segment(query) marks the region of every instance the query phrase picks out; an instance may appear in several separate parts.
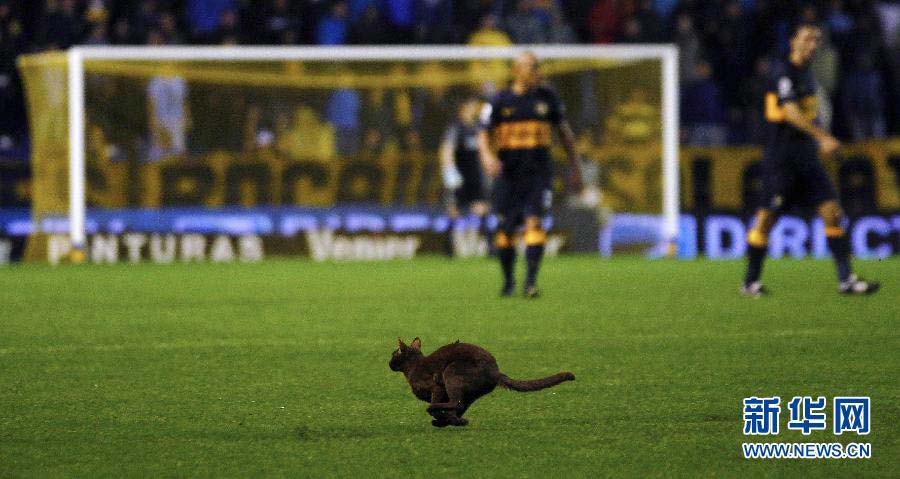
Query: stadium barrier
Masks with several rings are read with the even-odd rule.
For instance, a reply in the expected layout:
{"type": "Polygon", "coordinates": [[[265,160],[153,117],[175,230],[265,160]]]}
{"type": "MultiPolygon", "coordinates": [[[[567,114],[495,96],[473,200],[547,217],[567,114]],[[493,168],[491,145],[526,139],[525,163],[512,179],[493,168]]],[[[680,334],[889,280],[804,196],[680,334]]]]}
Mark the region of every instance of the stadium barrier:
{"type": "MultiPolygon", "coordinates": [[[[487,248],[473,233],[477,226],[476,217],[451,224],[435,205],[442,191],[435,154],[401,155],[389,151],[376,158],[318,159],[291,159],[263,149],[249,156],[215,152],[188,163],[174,159],[134,165],[98,153],[88,165],[88,213],[89,256],[93,261],[256,260],[266,255],[303,255],[316,259],[361,260],[409,258],[416,254],[441,252],[445,231],[455,229],[454,239],[464,255],[483,255],[487,248]]],[[[605,226],[595,214],[562,204],[552,211],[553,251],[636,252],[651,249],[659,234],[653,214],[640,212],[659,202],[658,159],[631,145],[596,147],[582,145],[583,154],[599,165],[598,183],[604,195],[604,204],[614,212],[605,226]],[[630,213],[617,213],[622,204],[629,205],[630,213]]],[[[682,214],[679,256],[740,257],[743,253],[743,235],[759,189],[759,147],[689,148],[681,151],[682,214]]],[[[841,157],[824,160],[835,180],[844,206],[852,220],[850,230],[855,254],[862,257],[882,257],[900,252],[900,138],[847,145],[841,157]]],[[[20,161],[0,161],[0,197],[5,205],[0,214],[3,237],[0,241],[0,263],[22,256],[26,238],[32,238],[31,259],[56,261],[66,249],[67,219],[50,216],[33,225],[27,208],[32,188],[28,165],[20,161]]],[[[827,255],[820,224],[807,218],[786,217],[772,235],[773,256],[827,255]]],[[[556,185],[558,195],[564,194],[563,185],[556,185]]]]}

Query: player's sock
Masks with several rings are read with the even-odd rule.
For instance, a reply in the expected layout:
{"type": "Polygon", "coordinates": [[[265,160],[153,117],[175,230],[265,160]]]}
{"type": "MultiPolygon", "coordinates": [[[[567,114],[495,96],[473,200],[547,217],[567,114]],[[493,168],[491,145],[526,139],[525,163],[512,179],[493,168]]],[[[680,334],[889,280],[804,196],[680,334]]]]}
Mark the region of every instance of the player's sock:
{"type": "Polygon", "coordinates": [[[758,282],[762,273],[763,264],[767,254],[767,238],[765,234],[753,227],[748,234],[747,240],[748,246],[747,258],[748,258],[747,268],[744,281],[745,286],[758,282]]]}
{"type": "Polygon", "coordinates": [[[826,227],[825,231],[828,247],[832,254],[836,268],[839,282],[846,282],[852,273],[852,269],[850,259],[850,245],[844,230],[842,227],[826,227]]]}
{"type": "Polygon", "coordinates": [[[454,231],[453,222],[451,222],[444,236],[444,251],[447,257],[454,257],[454,246],[453,241],[454,231]]]}
{"type": "Polygon", "coordinates": [[[516,256],[515,248],[498,248],[498,256],[500,261],[504,279],[504,285],[510,285],[514,284],[514,279],[513,275],[516,256]]]}
{"type": "Polygon", "coordinates": [[[544,251],[544,245],[526,246],[526,259],[527,263],[526,284],[528,286],[532,286],[536,284],[536,279],[540,266],[544,251]]]}
{"type": "Polygon", "coordinates": [[[514,284],[514,266],[516,258],[516,251],[513,243],[508,235],[502,231],[498,231],[495,237],[495,244],[497,248],[497,254],[500,262],[504,280],[504,290],[511,288],[514,284]]]}
{"type": "Polygon", "coordinates": [[[762,272],[763,264],[767,254],[767,247],[748,246],[748,262],[744,282],[745,286],[753,283],[759,281],[762,272]]]}
{"type": "Polygon", "coordinates": [[[544,251],[544,246],[546,242],[546,232],[541,229],[531,229],[525,231],[526,255],[527,269],[525,287],[527,288],[535,285],[537,276],[544,251]]]}
{"type": "Polygon", "coordinates": [[[496,247],[494,242],[490,241],[491,235],[491,230],[489,227],[486,215],[479,217],[479,235],[487,241],[488,247],[488,255],[493,256],[496,251],[496,247]]]}

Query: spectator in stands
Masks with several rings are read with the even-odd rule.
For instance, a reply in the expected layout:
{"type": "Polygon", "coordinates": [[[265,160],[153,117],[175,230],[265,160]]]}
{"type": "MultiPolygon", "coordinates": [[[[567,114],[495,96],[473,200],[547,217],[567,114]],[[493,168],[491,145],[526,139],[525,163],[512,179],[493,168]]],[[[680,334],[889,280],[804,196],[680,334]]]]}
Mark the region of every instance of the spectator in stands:
{"type": "Polygon", "coordinates": [[[235,11],[237,7],[235,0],[187,0],[187,16],[191,31],[191,35],[196,40],[203,42],[210,40],[219,28],[223,13],[228,10],[235,11]]]}
{"type": "Polygon", "coordinates": [[[457,27],[454,15],[454,9],[453,0],[420,0],[415,3],[415,30],[414,35],[416,43],[458,43],[464,36],[460,34],[461,28],[457,27]]]}
{"type": "Polygon", "coordinates": [[[383,0],[385,18],[392,28],[392,43],[409,43],[413,40],[414,14],[414,0],[383,0]]]}
{"type": "Polygon", "coordinates": [[[533,0],[519,0],[516,6],[515,12],[509,15],[504,23],[512,41],[517,44],[534,44],[547,43],[548,38],[546,25],[542,21],[534,5],[533,0]]]}
{"type": "Polygon", "coordinates": [[[632,18],[637,22],[640,30],[640,37],[642,42],[656,43],[662,41],[665,37],[663,22],[660,15],[654,7],[652,0],[640,0],[634,15],[632,18]]]}
{"type": "Polygon", "coordinates": [[[293,10],[290,7],[288,0],[274,0],[264,15],[261,21],[261,34],[263,41],[260,43],[277,44],[282,43],[283,38],[287,32],[296,31],[299,26],[299,21],[293,10]]]}
{"type": "Polygon", "coordinates": [[[158,4],[156,0],[142,0],[137,10],[131,14],[130,26],[133,31],[132,37],[135,42],[142,43],[148,39],[151,30],[156,30],[160,22],[158,4]]]}
{"type": "Polygon", "coordinates": [[[159,16],[159,31],[163,38],[166,45],[177,45],[185,43],[185,40],[179,28],[175,15],[170,11],[162,11],[159,16]]]}
{"type": "Polygon", "coordinates": [[[578,39],[574,29],[566,20],[562,12],[560,11],[555,11],[552,16],[548,30],[548,43],[553,44],[573,44],[578,43],[578,39]]]}
{"type": "Polygon", "coordinates": [[[326,108],[325,115],[325,120],[334,127],[337,153],[342,156],[350,156],[358,153],[360,146],[360,92],[349,88],[341,88],[334,91],[329,98],[326,108]]]}
{"type": "Polygon", "coordinates": [[[72,45],[79,43],[85,32],[85,25],[81,16],[77,10],[75,0],[46,0],[46,17],[43,23],[43,45],[48,46],[54,46],[58,48],[67,48],[72,45]]]}
{"type": "Polygon", "coordinates": [[[769,58],[764,56],[754,61],[753,74],[742,86],[742,97],[741,106],[744,113],[744,126],[746,130],[746,140],[753,143],[763,143],[765,125],[763,103],[760,99],[765,98],[771,75],[771,62],[769,58]]]}
{"type": "Polygon", "coordinates": [[[825,18],[826,25],[830,35],[837,44],[844,44],[851,35],[855,27],[855,23],[853,19],[845,10],[845,6],[843,0],[831,0],[828,13],[825,18]]]}
{"type": "Polygon", "coordinates": [[[108,45],[110,42],[107,33],[107,28],[105,23],[99,23],[90,25],[90,32],[84,43],[95,46],[104,45],[108,45]]]}
{"type": "Polygon", "coordinates": [[[316,35],[316,42],[320,45],[342,45],[346,43],[348,30],[348,11],[346,2],[342,1],[338,1],[333,6],[329,14],[320,21],[316,35]]]}
{"type": "Polygon", "coordinates": [[[373,4],[367,8],[359,19],[351,26],[349,36],[349,43],[360,45],[375,45],[392,43],[392,36],[378,9],[373,4]]]}
{"type": "MultiPolygon", "coordinates": [[[[847,115],[837,115],[836,131],[844,136],[855,137],[900,132],[900,102],[900,30],[895,2],[833,0],[814,2],[735,0],[273,0],[0,0],[0,50],[6,58],[0,64],[0,96],[5,95],[3,111],[24,111],[24,99],[18,81],[12,58],[22,53],[85,43],[96,44],[171,44],[200,43],[320,44],[451,43],[466,41],[472,45],[509,45],[513,43],[575,43],[579,36],[592,42],[675,42],[680,48],[679,70],[685,95],[714,85],[732,131],[747,131],[752,140],[758,132],[746,127],[758,114],[756,102],[748,103],[740,93],[753,88],[756,80],[748,66],[764,56],[782,54],[788,25],[798,20],[821,20],[828,34],[812,66],[820,83],[820,106],[827,126],[829,99],[834,98],[837,111],[854,110],[847,115]],[[706,58],[713,73],[709,80],[695,77],[701,58],[706,58]],[[862,99],[847,84],[881,85],[862,99]],[[869,56],[877,69],[857,62],[860,56],[869,56]],[[501,30],[499,19],[504,19],[508,31],[501,30]]],[[[504,78],[505,66],[482,63],[478,76],[504,78]]],[[[600,112],[590,105],[583,105],[580,113],[587,124],[599,124],[600,112]]],[[[732,140],[746,140],[741,135],[731,135],[732,140]]],[[[585,78],[582,89],[593,84],[585,78]]]]}
{"type": "MultiPolygon", "coordinates": [[[[186,154],[186,135],[190,125],[190,109],[187,101],[188,93],[188,85],[184,79],[172,73],[153,77],[147,85],[148,111],[150,134],[150,143],[147,157],[149,161],[157,161],[169,156],[180,156],[186,154]]],[[[157,33],[151,32],[151,41],[162,37],[157,33]]]]}
{"type": "Polygon", "coordinates": [[[896,53],[900,53],[900,3],[896,3],[880,2],[877,7],[877,12],[879,16],[882,34],[882,39],[886,47],[896,53]]]}
{"type": "Polygon", "coordinates": [[[238,15],[236,11],[232,9],[226,9],[221,12],[217,29],[212,33],[210,37],[213,43],[222,44],[236,44],[240,42],[241,38],[239,27],[238,15]]]}
{"type": "Polygon", "coordinates": [[[276,148],[279,152],[290,157],[307,160],[311,159],[326,160],[331,159],[334,152],[334,131],[331,125],[321,122],[312,108],[307,105],[300,105],[293,114],[293,122],[279,131],[276,148]]]}
{"type": "Polygon", "coordinates": [[[468,45],[479,46],[506,46],[513,44],[507,33],[500,29],[498,25],[497,17],[491,13],[482,17],[478,29],[471,34],[468,40],[468,45]]]}
{"type": "MultiPolygon", "coordinates": [[[[512,41],[506,33],[498,27],[497,18],[494,14],[488,14],[481,18],[480,27],[469,36],[468,44],[475,46],[505,46],[512,45],[512,41]]],[[[483,83],[484,95],[489,96],[493,95],[499,87],[499,80],[506,77],[508,70],[508,62],[501,60],[486,62],[472,62],[473,78],[484,78],[488,80],[483,83]]]]}
{"type": "Polygon", "coordinates": [[[679,74],[680,80],[686,84],[694,79],[694,73],[698,71],[698,66],[701,60],[703,54],[700,39],[694,27],[694,20],[689,14],[679,14],[676,20],[676,25],[675,42],[679,49],[679,74]]]}
{"type": "Polygon", "coordinates": [[[830,132],[833,116],[833,106],[832,101],[839,83],[839,64],[840,60],[836,49],[830,40],[830,36],[826,29],[822,34],[817,52],[811,61],[811,69],[817,82],[817,92],[819,116],[819,121],[826,130],[830,132]]]}
{"type": "Polygon", "coordinates": [[[725,101],[729,107],[737,107],[740,103],[740,86],[742,82],[752,71],[752,65],[747,61],[750,57],[749,46],[750,33],[748,20],[744,17],[739,0],[729,0],[723,9],[711,42],[715,46],[712,50],[717,68],[715,76],[720,80],[722,89],[726,96],[725,101]]]}
{"type": "Polygon", "coordinates": [[[842,57],[846,69],[851,69],[855,66],[860,66],[855,63],[857,58],[864,55],[875,58],[881,56],[882,46],[883,45],[877,20],[873,15],[866,13],[856,16],[856,27],[853,32],[852,37],[848,40],[846,48],[842,53],[842,57]]]}
{"type": "Polygon", "coordinates": [[[679,0],[652,0],[651,2],[654,10],[658,15],[660,19],[668,19],[672,14],[678,5],[679,0]]]}
{"type": "Polygon", "coordinates": [[[601,44],[614,42],[620,37],[623,20],[623,13],[620,0],[598,0],[596,4],[591,9],[588,16],[588,26],[590,34],[590,39],[592,43],[601,44]]]}
{"type": "Polygon", "coordinates": [[[884,107],[882,98],[883,84],[879,73],[874,67],[873,61],[871,56],[864,53],[857,56],[854,68],[847,75],[843,84],[842,101],[842,112],[850,127],[850,132],[853,139],[858,140],[869,138],[882,138],[885,134],[885,128],[884,107]]]}
{"type": "Polygon", "coordinates": [[[632,17],[626,20],[623,26],[622,35],[619,41],[623,43],[646,43],[647,41],[644,35],[643,27],[637,18],[632,17]]]}
{"type": "Polygon", "coordinates": [[[113,26],[112,37],[111,39],[113,44],[120,45],[128,45],[136,42],[133,33],[131,25],[127,17],[121,17],[115,21],[113,26]]]}
{"type": "Polygon", "coordinates": [[[683,90],[681,101],[681,118],[686,132],[685,143],[693,145],[721,145],[726,143],[727,137],[727,130],[725,126],[725,118],[724,107],[720,88],[712,78],[712,69],[709,63],[701,60],[697,65],[691,80],[683,90]]]}
{"type": "Polygon", "coordinates": [[[13,148],[16,144],[21,142],[24,135],[25,125],[25,114],[22,102],[22,93],[15,65],[15,60],[18,49],[22,47],[21,36],[21,24],[16,13],[7,2],[1,2],[0,7],[0,111],[4,112],[0,116],[0,150],[7,150],[13,148]]]}
{"type": "Polygon", "coordinates": [[[12,4],[11,0],[0,0],[0,49],[4,50],[13,57],[17,54],[26,50],[26,42],[21,14],[22,12],[12,4]]]}
{"type": "Polygon", "coordinates": [[[109,12],[105,0],[88,0],[84,17],[89,22],[93,24],[105,24],[109,18],[109,12]]]}

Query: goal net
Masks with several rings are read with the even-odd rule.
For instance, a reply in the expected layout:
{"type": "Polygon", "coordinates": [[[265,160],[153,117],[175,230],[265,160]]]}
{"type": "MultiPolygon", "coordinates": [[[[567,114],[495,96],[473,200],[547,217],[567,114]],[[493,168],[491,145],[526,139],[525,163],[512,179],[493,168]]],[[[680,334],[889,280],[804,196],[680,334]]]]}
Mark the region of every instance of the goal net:
{"type": "MultiPolygon", "coordinates": [[[[446,219],[439,151],[447,129],[457,119],[461,104],[471,98],[486,99],[510,82],[510,60],[524,49],[451,47],[76,47],[68,51],[25,56],[18,62],[25,80],[33,147],[33,259],[49,248],[58,256],[72,249],[91,248],[95,236],[107,253],[110,234],[261,236],[271,251],[311,250],[311,246],[292,246],[293,239],[311,230],[386,235],[414,232],[439,233],[457,224],[446,219]],[[45,245],[52,235],[58,243],[45,245]]],[[[587,205],[565,185],[565,155],[559,145],[552,151],[557,171],[551,227],[566,231],[568,245],[587,243],[587,249],[663,251],[675,239],[678,227],[677,108],[676,49],[669,46],[530,47],[542,61],[542,75],[560,97],[576,135],[584,179],[601,193],[600,203],[587,205]]]]}

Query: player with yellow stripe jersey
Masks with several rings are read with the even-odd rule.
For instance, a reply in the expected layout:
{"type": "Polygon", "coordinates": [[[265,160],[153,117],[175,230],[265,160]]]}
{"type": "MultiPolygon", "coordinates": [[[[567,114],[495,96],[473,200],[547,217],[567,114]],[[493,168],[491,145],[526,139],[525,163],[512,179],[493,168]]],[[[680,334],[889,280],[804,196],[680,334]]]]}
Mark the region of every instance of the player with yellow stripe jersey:
{"type": "Polygon", "coordinates": [[[495,242],[504,277],[504,284],[500,295],[509,296],[514,290],[515,238],[519,227],[524,224],[527,269],[523,295],[533,298],[537,296],[536,279],[546,239],[542,220],[552,203],[552,163],[550,149],[554,130],[558,131],[572,169],[571,185],[577,189],[581,186],[580,173],[574,146],[574,136],[565,118],[564,108],[553,91],[542,84],[538,61],[533,53],[527,52],[517,57],[513,65],[513,81],[509,88],[501,92],[483,108],[481,118],[482,130],[479,136],[479,148],[483,167],[489,176],[495,177],[493,194],[494,210],[498,223],[495,242]]]}
{"type": "Polygon", "coordinates": [[[801,23],[794,28],[790,40],[790,50],[785,62],[775,68],[764,101],[764,107],[767,135],[762,164],[763,189],[764,195],[762,206],[757,210],[754,224],[747,236],[748,261],[742,292],[745,296],[760,297],[767,292],[760,282],[762,268],[768,249],[768,236],[780,214],[787,208],[796,206],[814,209],[824,222],[826,239],[836,265],[838,280],[838,291],[843,294],[871,294],[879,289],[879,283],[863,281],[851,272],[850,247],[843,225],[845,219],[832,183],[818,155],[831,155],[839,149],[840,143],[817,123],[816,85],[810,67],[810,62],[816,52],[821,36],[821,29],[815,24],[801,23]]]}
{"type": "Polygon", "coordinates": [[[808,64],[798,66],[788,60],[775,64],[772,72],[764,101],[764,112],[767,125],[767,146],[772,147],[787,141],[800,141],[815,144],[815,140],[809,134],[798,129],[785,119],[784,104],[789,103],[796,104],[801,115],[818,127],[818,110],[815,79],[808,64]]]}

